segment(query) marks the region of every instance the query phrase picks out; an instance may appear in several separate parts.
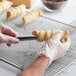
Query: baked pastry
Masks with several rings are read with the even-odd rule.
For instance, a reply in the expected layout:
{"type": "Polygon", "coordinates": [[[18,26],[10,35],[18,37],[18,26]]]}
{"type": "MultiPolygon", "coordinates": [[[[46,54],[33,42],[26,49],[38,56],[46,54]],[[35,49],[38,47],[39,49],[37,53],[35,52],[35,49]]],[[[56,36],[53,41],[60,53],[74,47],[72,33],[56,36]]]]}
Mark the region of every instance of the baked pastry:
{"type": "Polygon", "coordinates": [[[5,1],[7,0],[0,0],[0,2],[5,1]]]}
{"type": "Polygon", "coordinates": [[[26,6],[22,4],[17,7],[13,7],[11,10],[7,11],[6,16],[8,20],[9,20],[16,17],[20,15],[24,12],[25,12],[26,7],[24,7],[26,6]]]}
{"type": "Polygon", "coordinates": [[[22,23],[25,24],[32,22],[33,20],[40,16],[42,16],[42,12],[39,10],[32,10],[32,11],[27,13],[26,15],[22,17],[22,23]]]}
{"type": "Polygon", "coordinates": [[[20,5],[23,4],[27,7],[25,8],[31,8],[34,2],[34,0],[11,0],[9,1],[13,2],[13,6],[15,6],[15,7],[20,5]]]}
{"type": "Polygon", "coordinates": [[[0,2],[0,13],[4,12],[4,11],[10,7],[13,3],[9,1],[3,0],[4,1],[0,2]]]}
{"type": "MultiPolygon", "coordinates": [[[[42,31],[38,31],[36,30],[31,33],[36,36],[38,41],[43,42],[41,41],[46,41],[52,37],[52,36],[56,35],[57,32],[61,30],[52,30],[42,31]]],[[[61,40],[62,41],[66,40],[65,41],[67,40],[69,35],[69,31],[67,30],[63,31],[62,37],[61,40]]]]}

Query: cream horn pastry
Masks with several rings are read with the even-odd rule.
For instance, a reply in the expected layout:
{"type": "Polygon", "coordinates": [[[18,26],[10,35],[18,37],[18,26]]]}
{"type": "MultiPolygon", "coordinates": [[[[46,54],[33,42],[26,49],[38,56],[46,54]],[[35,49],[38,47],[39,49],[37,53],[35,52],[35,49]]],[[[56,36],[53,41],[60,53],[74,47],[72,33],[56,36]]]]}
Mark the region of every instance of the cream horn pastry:
{"type": "Polygon", "coordinates": [[[7,0],[0,0],[0,2],[5,1],[7,0]]]}
{"type": "Polygon", "coordinates": [[[0,13],[4,12],[4,11],[13,5],[13,3],[9,1],[5,0],[1,1],[3,2],[0,2],[0,13]]]}
{"type": "Polygon", "coordinates": [[[23,4],[20,5],[16,7],[11,8],[13,9],[8,10],[6,14],[6,18],[9,20],[18,16],[25,12],[26,6],[23,4]]]}
{"type": "MultiPolygon", "coordinates": [[[[42,31],[34,30],[36,31],[32,31],[32,34],[38,38],[36,39],[40,42],[46,41],[52,37],[52,36],[56,35],[58,31],[61,31],[59,30],[52,30],[42,31]]],[[[61,40],[67,40],[69,36],[69,31],[67,30],[63,31],[62,30],[62,35],[61,40]]]]}
{"type": "Polygon", "coordinates": [[[33,5],[35,1],[36,0],[11,0],[9,1],[13,2],[13,6],[16,6],[14,7],[21,5],[19,4],[23,4],[27,7],[25,8],[31,8],[33,5]]]}
{"type": "Polygon", "coordinates": [[[25,24],[29,23],[36,19],[37,17],[42,16],[42,12],[39,10],[32,10],[32,11],[27,13],[26,15],[22,17],[22,23],[25,24]]]}

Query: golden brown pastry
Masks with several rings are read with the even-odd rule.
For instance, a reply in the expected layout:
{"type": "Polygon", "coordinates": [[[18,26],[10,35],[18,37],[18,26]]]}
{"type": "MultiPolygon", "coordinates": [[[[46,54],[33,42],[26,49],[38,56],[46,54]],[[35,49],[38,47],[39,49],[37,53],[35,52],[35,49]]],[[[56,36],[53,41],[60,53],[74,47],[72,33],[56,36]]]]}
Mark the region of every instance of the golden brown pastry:
{"type": "Polygon", "coordinates": [[[13,6],[17,7],[18,6],[22,4],[23,4],[27,7],[25,8],[31,8],[34,2],[34,0],[8,0],[12,2],[13,2],[13,6]]]}
{"type": "Polygon", "coordinates": [[[4,11],[10,7],[13,3],[9,1],[3,0],[4,1],[0,2],[0,13],[4,12],[4,11]]]}
{"type": "MultiPolygon", "coordinates": [[[[52,36],[56,35],[57,32],[61,30],[52,30],[42,31],[38,31],[36,30],[31,33],[36,36],[38,41],[43,42],[41,41],[46,41],[52,37],[52,36]]],[[[69,31],[67,30],[63,31],[63,32],[61,40],[67,40],[69,35],[69,31]]]]}
{"type": "Polygon", "coordinates": [[[0,0],[0,2],[5,1],[7,0],[0,0]]]}
{"type": "Polygon", "coordinates": [[[40,16],[42,16],[42,12],[39,10],[32,10],[32,11],[27,13],[26,15],[22,17],[22,23],[25,24],[32,22],[33,20],[40,16]]]}
{"type": "Polygon", "coordinates": [[[9,20],[16,17],[20,15],[24,12],[25,12],[26,7],[24,7],[26,6],[22,4],[17,7],[13,7],[11,10],[7,11],[6,16],[8,20],[9,20]]]}

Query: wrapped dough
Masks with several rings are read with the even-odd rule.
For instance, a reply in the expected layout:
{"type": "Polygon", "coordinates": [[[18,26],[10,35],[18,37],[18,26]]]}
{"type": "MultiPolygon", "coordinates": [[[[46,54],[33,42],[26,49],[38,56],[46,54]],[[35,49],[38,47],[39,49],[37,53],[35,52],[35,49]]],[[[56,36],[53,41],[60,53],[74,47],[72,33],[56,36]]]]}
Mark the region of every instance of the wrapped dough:
{"type": "Polygon", "coordinates": [[[0,13],[4,12],[4,11],[10,7],[13,3],[9,1],[3,0],[4,1],[0,2],[0,13]]]}
{"type": "Polygon", "coordinates": [[[32,10],[32,11],[27,13],[26,15],[22,17],[22,23],[25,24],[32,22],[33,20],[40,16],[42,16],[42,12],[39,10],[32,10]]]}
{"type": "Polygon", "coordinates": [[[22,4],[17,7],[13,7],[11,10],[7,11],[6,16],[8,20],[9,20],[16,17],[20,15],[24,12],[25,12],[26,7],[24,7],[26,6],[22,4]]]}
{"type": "MultiPolygon", "coordinates": [[[[32,32],[32,34],[36,36],[38,41],[43,42],[41,41],[46,41],[52,37],[52,36],[56,35],[57,32],[61,30],[54,30],[50,31],[52,30],[42,31],[36,31],[38,30],[32,32]]],[[[66,41],[67,40],[69,35],[69,31],[67,30],[63,31],[63,32],[62,36],[61,41],[66,41]]]]}

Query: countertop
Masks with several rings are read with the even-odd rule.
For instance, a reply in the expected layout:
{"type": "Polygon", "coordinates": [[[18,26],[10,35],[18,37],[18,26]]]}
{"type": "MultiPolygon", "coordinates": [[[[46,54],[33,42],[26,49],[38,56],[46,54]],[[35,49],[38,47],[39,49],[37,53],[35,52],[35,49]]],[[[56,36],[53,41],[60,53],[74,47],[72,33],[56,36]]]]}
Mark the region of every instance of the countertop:
{"type": "MultiPolygon", "coordinates": [[[[44,12],[45,10],[43,8],[43,6],[42,6],[40,1],[38,0],[37,1],[36,3],[38,4],[35,4],[33,8],[38,8],[42,10],[43,11],[45,16],[49,18],[51,18],[65,23],[70,24],[74,26],[76,25],[76,0],[69,0],[68,4],[64,9],[63,11],[56,13],[50,13],[46,12],[48,11],[44,12]],[[39,6],[38,7],[38,5],[39,5],[39,6]],[[47,13],[48,13],[48,14],[47,15],[47,13]]],[[[11,66],[0,61],[0,76],[15,76],[21,71],[11,66]],[[14,70],[14,71],[10,69],[13,68],[14,70]],[[8,67],[8,68],[7,69],[7,67],[8,67]]],[[[70,66],[66,68],[63,72],[62,72],[57,76],[76,76],[76,60],[74,60],[70,65],[70,66]]]]}

